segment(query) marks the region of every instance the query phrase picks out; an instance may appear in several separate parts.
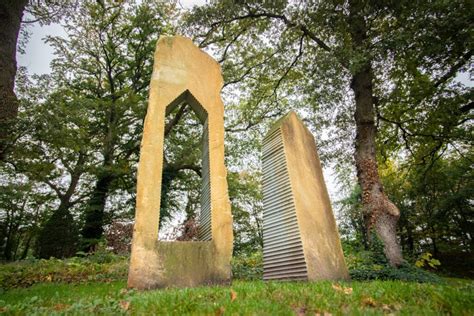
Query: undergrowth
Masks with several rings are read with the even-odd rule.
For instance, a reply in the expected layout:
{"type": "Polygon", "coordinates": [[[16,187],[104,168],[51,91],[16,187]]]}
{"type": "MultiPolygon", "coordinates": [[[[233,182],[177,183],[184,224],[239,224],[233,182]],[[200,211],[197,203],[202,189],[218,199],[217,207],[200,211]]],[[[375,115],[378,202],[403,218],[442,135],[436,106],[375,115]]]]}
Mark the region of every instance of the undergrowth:
{"type": "Polygon", "coordinates": [[[128,257],[118,256],[108,252],[102,251],[94,254],[81,257],[75,257],[63,260],[52,258],[48,260],[42,259],[31,259],[0,265],[0,292],[19,287],[27,287],[37,283],[45,282],[50,283],[54,282],[73,283],[96,281],[108,282],[116,280],[125,280],[128,272],[128,257]]]}

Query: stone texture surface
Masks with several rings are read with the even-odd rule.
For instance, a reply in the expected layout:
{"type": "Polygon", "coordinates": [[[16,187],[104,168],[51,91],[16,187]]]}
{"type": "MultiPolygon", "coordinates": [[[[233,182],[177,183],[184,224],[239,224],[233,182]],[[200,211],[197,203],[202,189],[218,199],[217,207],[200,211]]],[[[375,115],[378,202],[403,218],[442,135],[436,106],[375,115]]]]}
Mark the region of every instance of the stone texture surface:
{"type": "MultiPolygon", "coordinates": [[[[278,229],[295,224],[300,233],[299,240],[292,249],[302,247],[306,267],[299,268],[302,273],[296,276],[302,276],[308,280],[320,280],[327,279],[332,280],[349,278],[336,225],[322,171],[314,137],[297,116],[294,112],[290,112],[273,126],[268,135],[280,133],[284,155],[282,159],[286,165],[286,169],[279,172],[286,172],[289,179],[286,184],[279,181],[276,186],[284,186],[288,188],[275,188],[271,190],[291,190],[292,200],[295,216],[290,219],[287,215],[285,220],[279,220],[281,225],[278,229]]],[[[287,274],[292,275],[291,267],[292,250],[283,250],[285,242],[280,241],[282,246],[280,257],[287,256],[287,274]]],[[[275,264],[269,263],[273,270],[269,272],[264,270],[264,279],[266,274],[272,278],[285,279],[284,274],[279,272],[275,274],[275,264]]],[[[272,198],[265,200],[265,180],[264,181],[264,239],[265,237],[265,207],[270,203],[272,198]]],[[[272,216],[278,219],[275,214],[280,211],[273,206],[272,216]]],[[[264,179],[271,180],[275,175],[264,174],[264,179]]],[[[264,241],[264,254],[268,247],[264,241]]],[[[264,256],[264,264],[270,260],[264,256]]],[[[285,236],[281,236],[279,240],[284,240],[285,236]]],[[[298,240],[298,237],[292,237],[292,240],[298,240]]]]}
{"type": "Polygon", "coordinates": [[[128,283],[130,288],[144,289],[179,286],[183,287],[230,282],[231,272],[230,262],[233,242],[232,219],[227,187],[227,173],[224,163],[224,109],[220,94],[223,81],[219,65],[208,55],[200,50],[187,38],[177,36],[160,38],[155,52],[148,107],[141,146],[137,185],[136,211],[128,283]],[[188,102],[208,128],[209,170],[211,190],[211,222],[212,240],[193,242],[170,242],[158,241],[158,234],[163,157],[165,114],[182,102],[188,102]]]}

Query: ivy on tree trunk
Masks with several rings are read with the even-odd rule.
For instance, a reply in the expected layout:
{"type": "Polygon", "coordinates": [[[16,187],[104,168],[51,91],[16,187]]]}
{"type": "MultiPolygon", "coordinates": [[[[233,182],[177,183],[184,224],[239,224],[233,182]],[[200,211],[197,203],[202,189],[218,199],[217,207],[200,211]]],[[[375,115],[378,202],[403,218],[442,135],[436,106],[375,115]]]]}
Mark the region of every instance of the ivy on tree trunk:
{"type": "MultiPolygon", "coordinates": [[[[389,199],[385,193],[379,176],[376,153],[376,134],[373,83],[373,74],[370,57],[367,57],[364,63],[355,70],[352,77],[351,87],[354,93],[355,101],[356,138],[355,143],[355,159],[358,181],[362,191],[362,200],[366,221],[366,227],[369,234],[373,227],[384,244],[384,252],[391,266],[399,266],[403,260],[401,249],[397,237],[396,227],[401,212],[389,199]]],[[[350,2],[349,24],[351,28],[351,35],[355,51],[368,43],[366,22],[362,13],[364,5],[363,1],[354,0],[350,2]]]]}

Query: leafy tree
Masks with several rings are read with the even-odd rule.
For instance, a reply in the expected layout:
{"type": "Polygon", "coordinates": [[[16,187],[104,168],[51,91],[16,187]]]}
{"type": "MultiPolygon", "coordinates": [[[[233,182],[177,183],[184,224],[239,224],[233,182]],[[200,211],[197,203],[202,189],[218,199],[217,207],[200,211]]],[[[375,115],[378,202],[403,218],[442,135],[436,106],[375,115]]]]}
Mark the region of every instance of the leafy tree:
{"type": "Polygon", "coordinates": [[[90,141],[90,147],[97,161],[95,168],[91,172],[96,178],[85,209],[84,226],[81,232],[85,242],[85,249],[92,249],[102,235],[104,223],[108,221],[105,215],[106,200],[111,193],[121,188],[133,191],[133,185],[131,181],[137,160],[141,135],[142,122],[145,113],[147,92],[152,69],[152,58],[156,40],[166,27],[165,17],[168,9],[164,4],[147,1],[138,4],[133,1],[120,2],[108,1],[98,3],[94,1],[86,1],[78,9],[80,13],[69,16],[63,21],[63,26],[68,34],[67,38],[51,37],[49,41],[57,51],[57,57],[53,62],[55,80],[64,80],[63,86],[67,86],[74,94],[87,100],[88,114],[88,123],[93,132],[90,141]]]}
{"type": "Polygon", "coordinates": [[[472,253],[473,242],[472,237],[473,207],[471,197],[473,193],[472,186],[473,177],[472,170],[472,153],[462,157],[455,154],[439,159],[435,162],[412,167],[403,171],[402,167],[392,164],[390,168],[385,168],[383,174],[383,180],[393,193],[392,198],[400,204],[402,211],[401,226],[401,236],[402,244],[407,252],[415,255],[425,251],[431,252],[436,259],[441,253],[449,254],[454,253],[472,253]]]}
{"type": "MultiPolygon", "coordinates": [[[[28,83],[20,89],[20,98],[21,104],[16,136],[18,145],[9,157],[6,164],[2,170],[6,174],[13,173],[24,178],[29,190],[25,194],[31,194],[36,202],[43,201],[43,205],[34,211],[47,219],[48,224],[40,230],[39,240],[36,244],[39,256],[49,258],[50,256],[61,257],[74,254],[78,239],[78,235],[73,233],[77,225],[74,221],[72,209],[84,201],[88,187],[84,182],[84,175],[91,167],[91,152],[89,147],[91,131],[87,123],[86,109],[82,108],[83,100],[76,98],[66,90],[58,88],[48,75],[37,79],[35,83],[28,83]],[[43,252],[47,249],[57,249],[58,252],[43,252]],[[61,249],[69,249],[67,254],[61,253],[61,249]],[[72,234],[76,240],[67,238],[68,234],[72,234]],[[67,235],[59,233],[55,235],[54,230],[59,230],[67,235]]],[[[16,184],[15,180],[10,180],[10,184],[16,184]]]]}
{"type": "MultiPolygon", "coordinates": [[[[197,8],[187,18],[188,33],[193,34],[202,47],[209,47],[220,55],[227,86],[233,85],[235,95],[242,100],[242,113],[251,117],[245,121],[257,124],[260,120],[281,113],[290,104],[303,109],[311,117],[331,122],[343,140],[342,146],[334,146],[337,153],[344,151],[344,143],[354,140],[354,160],[358,181],[362,191],[362,202],[367,230],[374,228],[384,244],[384,252],[393,267],[402,264],[402,256],[396,233],[396,225],[400,215],[399,209],[388,197],[379,176],[377,158],[377,121],[378,113],[396,113],[401,108],[394,102],[399,93],[415,95],[417,85],[401,85],[404,74],[411,69],[416,73],[424,74],[431,91],[441,91],[466,64],[472,55],[469,26],[473,10],[468,1],[434,1],[421,4],[405,1],[397,3],[355,0],[341,1],[309,1],[301,2],[279,1],[266,2],[256,1],[224,1],[197,8]],[[425,44],[429,38],[429,49],[425,44]]],[[[451,107],[449,111],[456,114],[456,122],[464,121],[467,108],[451,107]]],[[[421,117],[424,111],[435,117],[440,108],[413,107],[421,117]]],[[[451,93],[459,99],[467,99],[463,89],[452,89],[451,93]]],[[[384,123],[398,125],[388,118],[384,123]]],[[[406,99],[408,105],[412,106],[413,99],[406,99]]],[[[314,126],[321,121],[313,121],[314,126]]]]}
{"type": "Polygon", "coordinates": [[[238,173],[234,172],[230,173],[228,177],[229,185],[229,194],[231,202],[234,226],[234,255],[251,255],[256,252],[263,249],[263,207],[260,184],[258,175],[243,171],[238,173]]]}
{"type": "Polygon", "coordinates": [[[140,142],[142,121],[144,117],[154,48],[157,37],[166,27],[164,17],[169,7],[149,1],[138,4],[132,1],[99,3],[88,1],[82,3],[74,14],[64,16],[62,23],[68,34],[67,38],[51,37],[47,40],[55,47],[57,57],[53,62],[51,75],[38,78],[33,82],[28,82],[25,76],[21,77],[19,88],[22,104],[20,116],[14,136],[18,145],[10,155],[3,171],[25,176],[35,192],[48,200],[39,210],[46,220],[42,222],[37,245],[38,255],[62,257],[74,254],[73,248],[77,245],[77,236],[73,231],[82,222],[86,222],[81,232],[85,238],[87,248],[92,249],[102,235],[102,228],[111,218],[115,210],[126,210],[133,206],[134,178],[140,142]],[[108,213],[104,212],[107,198],[111,201],[108,213]],[[58,247],[67,239],[71,241],[70,246],[58,247]],[[66,221],[69,226],[61,228],[66,221]]]}

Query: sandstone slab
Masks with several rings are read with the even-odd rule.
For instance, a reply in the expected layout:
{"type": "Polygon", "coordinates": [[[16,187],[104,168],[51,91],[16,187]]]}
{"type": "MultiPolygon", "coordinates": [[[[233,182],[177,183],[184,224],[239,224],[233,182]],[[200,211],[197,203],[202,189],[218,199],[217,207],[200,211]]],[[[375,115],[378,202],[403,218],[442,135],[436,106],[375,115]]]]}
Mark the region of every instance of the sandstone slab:
{"type": "Polygon", "coordinates": [[[155,52],[148,107],[141,146],[138,170],[137,187],[136,210],[128,284],[130,288],[144,289],[168,287],[187,287],[208,284],[229,283],[231,276],[231,260],[233,240],[232,219],[227,186],[227,173],[224,163],[224,109],[220,94],[223,83],[220,67],[217,62],[193,44],[191,40],[180,36],[160,38],[155,52]],[[203,172],[203,184],[201,206],[201,214],[202,228],[199,235],[201,241],[191,242],[167,242],[158,240],[164,137],[165,115],[184,102],[188,103],[204,125],[203,172]]]}
{"type": "Polygon", "coordinates": [[[263,179],[264,219],[263,229],[264,247],[264,280],[320,280],[327,279],[332,280],[349,278],[336,225],[322,171],[314,138],[294,112],[290,112],[276,123],[266,136],[263,143],[263,179]]]}

